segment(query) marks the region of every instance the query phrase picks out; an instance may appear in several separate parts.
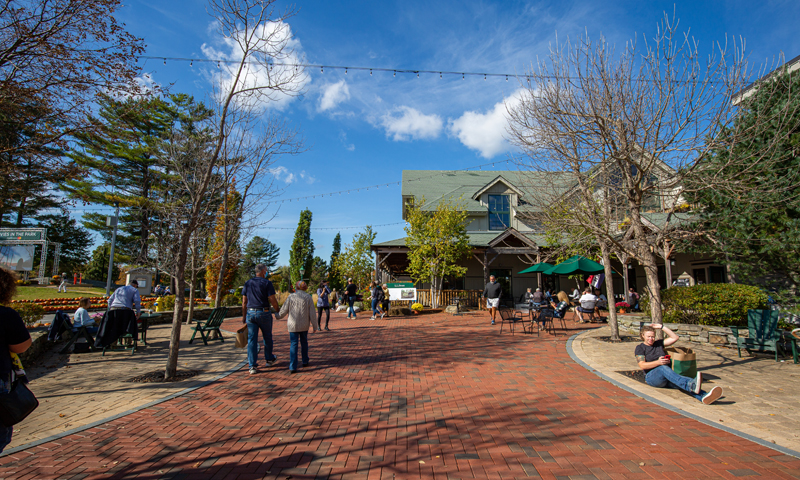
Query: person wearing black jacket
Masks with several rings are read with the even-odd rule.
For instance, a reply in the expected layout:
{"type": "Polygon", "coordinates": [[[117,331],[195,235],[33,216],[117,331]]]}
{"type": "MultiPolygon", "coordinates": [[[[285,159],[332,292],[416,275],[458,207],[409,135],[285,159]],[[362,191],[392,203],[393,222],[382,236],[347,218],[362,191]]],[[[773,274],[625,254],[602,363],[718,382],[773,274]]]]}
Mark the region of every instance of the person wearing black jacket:
{"type": "Polygon", "coordinates": [[[373,282],[372,299],[372,316],[370,320],[375,320],[376,315],[380,314],[381,320],[385,314],[382,310],[381,306],[384,299],[384,293],[379,281],[373,282]]]}
{"type": "Polygon", "coordinates": [[[353,305],[356,300],[357,290],[357,286],[353,282],[352,278],[348,278],[348,284],[345,289],[346,295],[345,294],[348,304],[348,313],[347,318],[350,319],[352,315],[352,319],[356,319],[356,314],[353,305]]]}
{"type": "Polygon", "coordinates": [[[491,324],[496,325],[496,319],[497,309],[499,306],[500,299],[502,295],[502,286],[496,281],[496,277],[494,275],[490,275],[489,279],[489,283],[487,283],[482,297],[487,298],[487,308],[490,312],[491,318],[492,319],[491,324]]]}

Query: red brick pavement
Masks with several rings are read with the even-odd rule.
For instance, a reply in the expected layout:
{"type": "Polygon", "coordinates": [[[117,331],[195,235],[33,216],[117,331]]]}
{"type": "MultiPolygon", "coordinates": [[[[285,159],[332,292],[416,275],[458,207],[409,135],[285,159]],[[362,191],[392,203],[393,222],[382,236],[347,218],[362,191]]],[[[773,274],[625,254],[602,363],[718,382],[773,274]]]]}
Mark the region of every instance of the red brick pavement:
{"type": "MultiPolygon", "coordinates": [[[[0,459],[0,479],[186,478],[211,479],[305,478],[374,479],[570,478],[574,479],[643,478],[701,479],[758,476],[765,478],[800,478],[799,460],[651,404],[604,381],[571,361],[565,350],[566,336],[507,334],[488,324],[485,313],[453,317],[438,314],[371,322],[364,316],[350,322],[337,313],[331,321],[332,331],[310,335],[311,365],[294,376],[287,371],[288,341],[284,322],[275,322],[277,366],[250,377],[245,369],[193,392],[71,436],[0,459]]],[[[239,324],[232,320],[229,331],[239,324]]]]}

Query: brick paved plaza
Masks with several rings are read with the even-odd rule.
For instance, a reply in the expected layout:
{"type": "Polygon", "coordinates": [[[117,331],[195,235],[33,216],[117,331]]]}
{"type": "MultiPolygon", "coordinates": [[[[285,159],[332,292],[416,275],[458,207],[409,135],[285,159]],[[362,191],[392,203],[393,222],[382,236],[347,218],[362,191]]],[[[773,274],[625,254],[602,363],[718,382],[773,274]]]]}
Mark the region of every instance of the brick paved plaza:
{"type": "MultiPolygon", "coordinates": [[[[0,479],[186,478],[251,479],[345,478],[406,479],[429,478],[579,478],[800,478],[800,460],[667,410],[614,386],[574,362],[567,353],[566,340],[579,328],[570,322],[571,331],[555,337],[548,334],[511,336],[488,324],[485,312],[455,317],[440,314],[370,322],[365,314],[353,322],[336,313],[331,322],[332,331],[310,335],[311,365],[293,376],[287,371],[288,341],[284,322],[275,322],[277,365],[251,377],[245,368],[195,391],[72,435],[0,458],[0,479]]],[[[239,322],[231,319],[225,326],[231,331],[239,322]]],[[[233,348],[232,342],[207,348],[233,348]]]]}

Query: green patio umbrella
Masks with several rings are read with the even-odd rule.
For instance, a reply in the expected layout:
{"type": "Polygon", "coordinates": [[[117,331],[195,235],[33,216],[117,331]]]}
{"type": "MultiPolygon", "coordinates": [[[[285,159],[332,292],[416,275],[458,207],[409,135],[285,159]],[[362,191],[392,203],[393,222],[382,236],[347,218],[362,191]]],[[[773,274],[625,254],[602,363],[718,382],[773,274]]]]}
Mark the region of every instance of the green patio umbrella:
{"type": "Polygon", "coordinates": [[[518,274],[529,273],[542,273],[554,267],[555,266],[551,264],[546,262],[542,262],[533,265],[522,271],[518,272],[518,274]]]}
{"type": "Polygon", "coordinates": [[[547,270],[542,272],[548,275],[552,275],[556,274],[561,275],[570,275],[578,273],[589,274],[593,274],[604,273],[604,266],[601,264],[579,255],[576,255],[561,263],[547,270]]]}

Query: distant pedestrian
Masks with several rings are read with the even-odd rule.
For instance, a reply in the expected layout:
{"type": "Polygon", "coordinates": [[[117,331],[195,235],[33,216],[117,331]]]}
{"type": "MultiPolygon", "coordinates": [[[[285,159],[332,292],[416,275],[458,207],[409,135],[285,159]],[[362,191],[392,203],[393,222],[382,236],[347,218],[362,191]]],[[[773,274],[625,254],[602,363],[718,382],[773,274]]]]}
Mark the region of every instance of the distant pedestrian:
{"type": "Polygon", "coordinates": [[[298,342],[300,344],[302,361],[302,367],[309,366],[310,360],[308,350],[308,330],[310,326],[313,333],[320,328],[314,313],[314,304],[311,296],[306,292],[307,284],[302,280],[297,282],[295,293],[290,294],[282,306],[278,315],[279,320],[288,315],[287,326],[290,337],[290,352],[289,369],[292,374],[297,373],[298,366],[297,361],[298,342]]]}
{"type": "Polygon", "coordinates": [[[387,284],[383,284],[382,289],[384,293],[384,298],[382,307],[384,312],[384,313],[389,314],[388,313],[390,309],[390,293],[387,284]]]}
{"type": "Polygon", "coordinates": [[[67,273],[62,273],[61,276],[61,280],[60,284],[58,288],[58,292],[61,293],[63,290],[63,293],[67,293],[67,273]]]}
{"type": "Polygon", "coordinates": [[[320,286],[317,290],[317,322],[322,330],[322,324],[321,322],[323,311],[325,312],[326,318],[324,330],[329,331],[330,310],[331,306],[331,296],[332,292],[328,289],[327,282],[322,282],[320,286]]]}
{"type": "MultiPolygon", "coordinates": [[[[21,364],[15,369],[15,365],[18,360],[17,354],[25,352],[32,343],[30,335],[21,317],[17,311],[8,307],[0,306],[0,395],[9,394],[13,382],[17,377],[17,371],[21,369],[21,364]]],[[[10,271],[0,268],[0,305],[9,305],[16,292],[16,275],[10,271]]],[[[0,423],[0,453],[12,441],[13,426],[6,426],[0,423]]]]}
{"type": "Polygon", "coordinates": [[[372,291],[372,316],[369,320],[375,320],[377,315],[382,319],[385,315],[381,307],[384,297],[384,293],[379,281],[374,281],[372,291]]]}
{"type": "Polygon", "coordinates": [[[348,304],[348,313],[347,318],[356,319],[356,313],[354,309],[354,303],[356,300],[357,290],[357,286],[353,282],[352,277],[347,279],[348,284],[345,290],[346,299],[348,304]]]}
{"type": "Polygon", "coordinates": [[[496,325],[496,315],[502,293],[502,286],[496,281],[496,277],[494,275],[490,275],[489,279],[489,283],[487,283],[482,296],[487,299],[487,308],[489,311],[492,319],[491,324],[496,325]]]}
{"type": "Polygon", "coordinates": [[[248,335],[247,351],[248,355],[249,371],[251,375],[257,373],[258,341],[258,332],[261,331],[264,342],[265,361],[267,366],[272,366],[278,358],[273,353],[273,340],[272,336],[273,320],[270,305],[277,311],[279,309],[274,288],[271,281],[266,278],[267,268],[265,264],[257,264],[255,268],[255,276],[246,282],[242,291],[242,321],[247,325],[248,335]]]}

